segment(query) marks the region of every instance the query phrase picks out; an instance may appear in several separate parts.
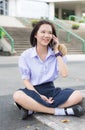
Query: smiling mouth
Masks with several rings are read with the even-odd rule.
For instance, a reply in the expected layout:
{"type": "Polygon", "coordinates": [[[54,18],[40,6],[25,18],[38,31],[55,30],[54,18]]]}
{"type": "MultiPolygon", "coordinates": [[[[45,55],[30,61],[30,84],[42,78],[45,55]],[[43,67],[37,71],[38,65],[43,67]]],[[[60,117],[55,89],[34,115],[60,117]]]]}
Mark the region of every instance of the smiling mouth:
{"type": "Polygon", "coordinates": [[[44,42],[50,42],[50,39],[43,39],[44,42]]]}

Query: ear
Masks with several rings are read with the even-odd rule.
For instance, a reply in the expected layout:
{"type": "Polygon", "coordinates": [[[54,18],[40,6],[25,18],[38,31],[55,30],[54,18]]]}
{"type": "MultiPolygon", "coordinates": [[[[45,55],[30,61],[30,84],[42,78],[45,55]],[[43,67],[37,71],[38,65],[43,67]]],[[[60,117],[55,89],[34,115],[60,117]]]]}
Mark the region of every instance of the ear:
{"type": "Polygon", "coordinates": [[[34,38],[37,38],[37,35],[35,35],[34,38]]]}

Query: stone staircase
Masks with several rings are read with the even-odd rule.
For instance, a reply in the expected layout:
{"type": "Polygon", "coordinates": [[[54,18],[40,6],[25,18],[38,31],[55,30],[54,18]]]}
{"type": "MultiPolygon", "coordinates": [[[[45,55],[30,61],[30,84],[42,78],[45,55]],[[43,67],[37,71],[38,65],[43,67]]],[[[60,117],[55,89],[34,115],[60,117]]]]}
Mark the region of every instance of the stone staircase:
{"type": "Polygon", "coordinates": [[[4,27],[5,30],[11,35],[14,40],[14,46],[15,50],[17,53],[17,55],[19,55],[25,50],[30,47],[31,47],[30,42],[30,38],[29,38],[31,30],[33,29],[29,28],[23,28],[19,27],[21,28],[17,27],[19,28],[15,27],[4,27]]]}
{"type": "MultiPolygon", "coordinates": [[[[18,53],[15,55],[20,55],[23,51],[30,47],[31,47],[30,42],[30,35],[32,28],[33,27],[26,27],[28,28],[24,27],[25,28],[20,27],[16,28],[18,27],[4,27],[5,30],[11,35],[14,40],[14,45],[15,51],[18,53]]],[[[60,43],[63,43],[67,46],[68,54],[84,54],[85,52],[82,52],[82,45],[81,41],[80,41],[75,38],[71,36],[71,41],[68,43],[67,44],[66,37],[66,32],[62,30],[60,30],[58,35],[60,43]]],[[[83,37],[84,37],[84,33],[85,34],[82,30],[81,28],[81,31],[78,30],[74,32],[76,33],[83,37]]]]}
{"type": "MultiPolygon", "coordinates": [[[[67,47],[69,55],[70,54],[84,54],[85,52],[83,50],[83,45],[82,41],[76,38],[75,36],[71,35],[70,34],[70,39],[71,39],[68,43],[67,41],[66,37],[67,39],[67,35],[66,31],[65,31],[61,29],[59,29],[58,32],[58,34],[57,34],[59,38],[60,42],[60,43],[64,43],[67,47]]],[[[65,21],[57,19],[56,18],[55,23],[57,28],[58,28],[57,25],[57,24],[60,25],[65,29],[70,31],[75,34],[76,34],[80,37],[84,39],[85,39],[85,24],[80,24],[80,25],[79,29],[75,30],[76,29],[72,29],[72,25],[77,23],[73,21],[63,20],[65,21]]]]}
{"type": "MultiPolygon", "coordinates": [[[[58,35],[58,36],[60,43],[62,43],[66,45],[68,52],[68,54],[85,54],[85,52],[83,52],[83,46],[82,42],[78,39],[77,40],[74,36],[70,35],[71,39],[70,42],[67,42],[66,37],[67,33],[64,31],[62,30],[61,29],[58,35]]],[[[84,37],[84,33],[82,31],[78,33],[78,32],[75,31],[74,33],[75,33],[82,37],[83,39],[84,37]]]]}
{"type": "MultiPolygon", "coordinates": [[[[23,51],[30,47],[31,47],[30,42],[30,35],[32,28],[31,22],[30,19],[23,18],[25,19],[20,18],[10,17],[4,16],[0,16],[0,26],[4,27],[5,30],[11,35],[14,40],[14,45],[15,51],[18,53],[15,55],[20,55],[23,51]],[[28,20],[28,25],[27,23],[28,20]]],[[[67,47],[68,51],[68,54],[81,54],[85,52],[82,52],[82,43],[78,40],[77,40],[73,37],[71,35],[71,41],[68,43],[67,44],[66,37],[66,32],[62,30],[60,30],[58,35],[60,43],[64,43],[67,47]]],[[[78,30],[74,30],[73,29],[74,33],[76,33],[83,38],[85,38],[85,23],[83,26],[82,24],[78,30]]],[[[69,28],[70,27],[71,29],[71,25],[74,23],[71,22],[70,24],[69,21],[65,21],[65,19],[63,22],[66,22],[69,28]]],[[[56,21],[60,24],[62,24],[62,22],[61,20],[56,21]]],[[[6,37],[4,38],[7,40],[9,40],[6,37]]],[[[66,29],[67,27],[66,25],[62,25],[65,26],[66,29]]]]}

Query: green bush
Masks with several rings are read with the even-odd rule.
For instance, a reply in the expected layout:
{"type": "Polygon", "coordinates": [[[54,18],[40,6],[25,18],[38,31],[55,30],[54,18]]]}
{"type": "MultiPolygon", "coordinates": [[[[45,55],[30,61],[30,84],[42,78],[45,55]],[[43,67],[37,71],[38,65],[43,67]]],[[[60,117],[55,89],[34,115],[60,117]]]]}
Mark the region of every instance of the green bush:
{"type": "Polygon", "coordinates": [[[85,23],[85,19],[82,19],[78,22],[81,23],[85,23]]]}
{"type": "Polygon", "coordinates": [[[33,27],[40,21],[38,20],[34,20],[30,21],[32,22],[32,27],[33,27]]]}
{"type": "Polygon", "coordinates": [[[4,37],[5,36],[5,32],[1,29],[0,30],[0,39],[4,37]]]}
{"type": "Polygon", "coordinates": [[[85,19],[85,16],[82,17],[85,19]]]}
{"type": "Polygon", "coordinates": [[[76,20],[75,17],[71,17],[71,20],[74,21],[76,20]]]}
{"type": "Polygon", "coordinates": [[[80,25],[78,24],[73,24],[72,27],[72,29],[78,29],[80,25]]]}

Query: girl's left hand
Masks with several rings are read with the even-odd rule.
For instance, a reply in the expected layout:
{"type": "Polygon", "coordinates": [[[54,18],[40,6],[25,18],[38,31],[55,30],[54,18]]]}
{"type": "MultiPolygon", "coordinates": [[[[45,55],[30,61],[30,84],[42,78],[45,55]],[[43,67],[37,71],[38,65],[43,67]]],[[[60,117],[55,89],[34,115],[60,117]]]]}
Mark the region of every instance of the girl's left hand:
{"type": "Polygon", "coordinates": [[[58,38],[54,35],[53,34],[53,39],[55,43],[56,43],[54,47],[54,51],[55,53],[59,52],[58,47],[60,43],[59,42],[58,38]]]}
{"type": "Polygon", "coordinates": [[[62,44],[60,44],[58,38],[57,37],[53,35],[53,39],[56,44],[55,43],[54,50],[55,53],[61,52],[63,57],[65,55],[67,54],[67,49],[66,45],[62,44]]]}

